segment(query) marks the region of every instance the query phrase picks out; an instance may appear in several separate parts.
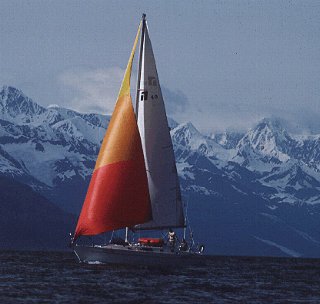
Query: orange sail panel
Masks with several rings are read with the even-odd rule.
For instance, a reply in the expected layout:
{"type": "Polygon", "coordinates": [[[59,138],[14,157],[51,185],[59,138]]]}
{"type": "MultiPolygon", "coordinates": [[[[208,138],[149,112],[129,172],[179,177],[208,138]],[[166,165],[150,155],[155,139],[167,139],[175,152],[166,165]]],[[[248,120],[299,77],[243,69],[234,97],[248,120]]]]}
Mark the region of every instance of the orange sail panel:
{"type": "Polygon", "coordinates": [[[130,93],[130,79],[133,59],[140,31],[141,25],[140,24],[129,60],[122,84],[113,114],[101,147],[93,174],[77,225],[74,238],[75,241],[80,235],[95,235],[108,231],[133,226],[137,224],[146,222],[152,218],[150,200],[144,159],[139,132],[132,104],[130,93]]]}

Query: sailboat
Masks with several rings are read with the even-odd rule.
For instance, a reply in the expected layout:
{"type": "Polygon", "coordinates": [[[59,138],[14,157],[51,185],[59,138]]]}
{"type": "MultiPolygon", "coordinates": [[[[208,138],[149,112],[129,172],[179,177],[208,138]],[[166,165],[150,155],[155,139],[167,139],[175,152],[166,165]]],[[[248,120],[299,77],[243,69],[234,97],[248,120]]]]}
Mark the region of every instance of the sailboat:
{"type": "Polygon", "coordinates": [[[72,241],[73,249],[80,262],[91,263],[124,264],[155,266],[176,266],[182,264],[194,265],[200,262],[204,247],[196,248],[187,243],[184,237],[180,242],[172,229],[183,228],[185,237],[186,221],[184,214],[179,182],[172,143],[163,99],[145,14],[143,14],[129,59],[113,114],[101,146],[96,163],[72,241]],[[125,228],[125,239],[112,238],[108,244],[100,245],[80,245],[75,243],[80,236],[92,236],[125,228]],[[140,45],[135,112],[130,93],[130,80],[134,55],[140,37],[140,45]],[[144,232],[169,230],[170,238],[167,242],[164,237],[153,238],[149,237],[141,237],[135,241],[127,239],[129,230],[140,235],[144,232]]]}

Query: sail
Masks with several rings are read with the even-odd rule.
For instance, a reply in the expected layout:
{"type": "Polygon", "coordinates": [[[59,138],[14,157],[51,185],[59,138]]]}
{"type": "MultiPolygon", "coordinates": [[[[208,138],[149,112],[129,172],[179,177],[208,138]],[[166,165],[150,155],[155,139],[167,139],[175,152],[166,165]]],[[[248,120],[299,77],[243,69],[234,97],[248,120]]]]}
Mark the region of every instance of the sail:
{"type": "Polygon", "coordinates": [[[94,235],[128,226],[131,227],[137,224],[146,222],[152,218],[150,200],[145,166],[140,137],[130,94],[130,79],[133,59],[141,27],[140,24],[118,97],[114,111],[100,150],[87,193],[76,228],[74,239],[75,240],[82,235],[94,235]]]}
{"type": "Polygon", "coordinates": [[[152,208],[152,214],[153,220],[136,227],[138,229],[158,229],[173,227],[184,227],[184,219],[179,182],[171,138],[163,99],[160,86],[153,52],[151,42],[149,37],[147,25],[143,29],[142,45],[140,50],[141,54],[141,62],[138,88],[137,101],[138,126],[141,138],[147,173],[149,190],[152,208]]]}

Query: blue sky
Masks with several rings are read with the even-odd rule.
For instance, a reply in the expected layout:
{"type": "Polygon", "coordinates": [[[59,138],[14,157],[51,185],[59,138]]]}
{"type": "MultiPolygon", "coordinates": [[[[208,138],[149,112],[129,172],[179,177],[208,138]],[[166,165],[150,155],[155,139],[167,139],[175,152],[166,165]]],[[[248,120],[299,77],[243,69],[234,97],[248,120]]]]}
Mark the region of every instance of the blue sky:
{"type": "Polygon", "coordinates": [[[12,85],[21,89],[29,96],[42,105],[57,104],[83,111],[111,112],[119,89],[123,71],[126,65],[142,12],[146,12],[160,79],[166,98],[169,115],[180,121],[191,121],[200,129],[208,132],[228,128],[242,129],[250,126],[259,119],[268,116],[276,116],[292,121],[300,131],[311,127],[320,134],[320,12],[320,1],[101,1],[23,1],[1,0],[0,5],[0,85],[12,85]]]}

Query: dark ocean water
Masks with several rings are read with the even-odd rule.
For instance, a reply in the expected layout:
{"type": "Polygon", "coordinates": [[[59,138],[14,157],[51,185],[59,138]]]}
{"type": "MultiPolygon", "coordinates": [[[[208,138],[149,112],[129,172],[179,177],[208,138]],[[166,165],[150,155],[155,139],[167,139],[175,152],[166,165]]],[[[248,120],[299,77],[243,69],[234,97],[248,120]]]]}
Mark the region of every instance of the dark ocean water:
{"type": "Polygon", "coordinates": [[[207,257],[207,266],[171,270],[158,270],[121,267],[114,267],[103,265],[83,265],[78,263],[72,253],[34,252],[11,252],[1,251],[0,256],[0,303],[167,303],[320,303],[320,259],[253,258],[233,257],[207,257]]]}

